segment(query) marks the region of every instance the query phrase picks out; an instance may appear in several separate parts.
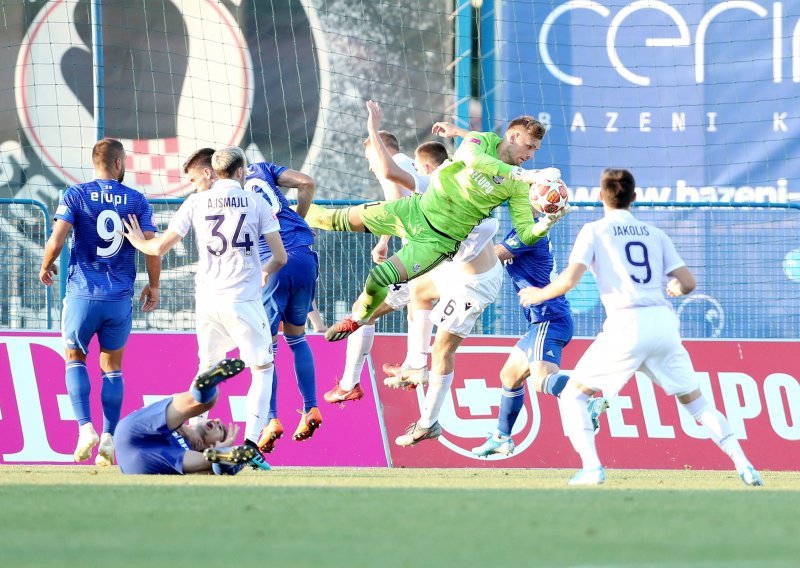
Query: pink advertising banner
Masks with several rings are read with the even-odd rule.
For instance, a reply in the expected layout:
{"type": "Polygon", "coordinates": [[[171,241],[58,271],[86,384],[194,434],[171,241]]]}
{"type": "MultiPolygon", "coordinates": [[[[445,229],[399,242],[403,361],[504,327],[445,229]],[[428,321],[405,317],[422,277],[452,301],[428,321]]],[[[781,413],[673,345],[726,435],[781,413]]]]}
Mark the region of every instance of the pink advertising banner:
{"type": "MultiPolygon", "coordinates": [[[[60,336],[55,333],[13,332],[0,332],[0,463],[13,464],[70,464],[78,430],[65,388],[63,354],[60,336]]],[[[303,408],[296,384],[291,351],[281,338],[277,358],[279,416],[286,432],[267,459],[272,465],[313,466],[386,466],[387,462],[369,375],[365,370],[362,380],[366,396],[362,400],[343,407],[326,405],[320,395],[331,386],[344,364],[345,343],[327,343],[321,336],[308,336],[316,360],[319,406],[323,416],[323,425],[309,441],[295,442],[290,437],[301,416],[295,410],[303,408]]],[[[166,396],[186,390],[197,371],[197,347],[195,334],[143,334],[132,334],[127,347],[123,365],[125,385],[123,415],[166,396]]],[[[220,399],[211,413],[212,418],[243,423],[245,415],[245,396],[250,383],[249,370],[222,385],[220,399]]],[[[88,368],[92,384],[92,419],[98,431],[102,425],[97,343],[90,344],[88,368]]]]}
{"type": "MultiPolygon", "coordinates": [[[[517,451],[511,456],[494,456],[490,459],[476,458],[470,451],[496,429],[501,387],[499,372],[515,338],[475,337],[467,339],[456,354],[454,382],[439,417],[444,434],[436,441],[426,441],[409,448],[395,446],[394,439],[419,417],[423,396],[422,388],[410,392],[384,388],[379,375],[380,394],[394,467],[483,467],[578,468],[580,462],[564,432],[558,399],[535,393],[528,383],[525,404],[513,431],[517,451]]],[[[719,410],[725,413],[745,452],[759,469],[770,470],[800,470],[800,363],[798,342],[729,341],[685,341],[703,389],[719,410]]],[[[610,468],[731,469],[730,461],[673,398],[665,396],[645,375],[639,373],[611,403],[611,408],[601,420],[601,430],[597,439],[601,460],[610,468]]],[[[376,370],[386,362],[398,363],[396,354],[404,352],[405,338],[385,336],[377,338],[373,355],[376,370]]],[[[568,373],[591,342],[577,339],[569,344],[563,355],[563,367],[568,373]]]]}

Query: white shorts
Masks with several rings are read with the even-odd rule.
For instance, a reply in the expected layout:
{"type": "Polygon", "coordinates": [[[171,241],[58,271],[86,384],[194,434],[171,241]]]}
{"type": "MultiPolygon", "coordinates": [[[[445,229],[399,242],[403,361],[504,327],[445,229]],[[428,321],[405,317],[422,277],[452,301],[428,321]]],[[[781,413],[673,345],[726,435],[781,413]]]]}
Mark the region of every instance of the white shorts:
{"type": "Polygon", "coordinates": [[[198,346],[198,356],[201,370],[206,369],[225,357],[228,352],[238,347],[241,358],[248,367],[261,366],[273,361],[272,342],[269,323],[264,307],[258,299],[244,302],[228,302],[216,300],[198,300],[196,314],[196,323],[198,346]]]}
{"type": "Polygon", "coordinates": [[[575,380],[590,388],[603,391],[604,396],[616,396],[637,371],[642,371],[669,395],[687,394],[699,388],[699,382],[687,351],[682,345],[679,332],[679,321],[672,309],[665,306],[635,308],[609,313],[600,333],[581,358],[571,376],[575,380]]]}
{"type": "Polygon", "coordinates": [[[475,275],[465,274],[457,263],[445,263],[428,274],[440,293],[440,299],[432,311],[430,317],[433,324],[457,336],[464,338],[468,337],[481,313],[496,300],[502,285],[503,277],[503,266],[498,262],[487,272],[475,275]]]}
{"type": "Polygon", "coordinates": [[[395,310],[399,310],[407,306],[410,302],[410,289],[408,281],[401,283],[393,284],[388,287],[389,290],[384,302],[395,310]]]}

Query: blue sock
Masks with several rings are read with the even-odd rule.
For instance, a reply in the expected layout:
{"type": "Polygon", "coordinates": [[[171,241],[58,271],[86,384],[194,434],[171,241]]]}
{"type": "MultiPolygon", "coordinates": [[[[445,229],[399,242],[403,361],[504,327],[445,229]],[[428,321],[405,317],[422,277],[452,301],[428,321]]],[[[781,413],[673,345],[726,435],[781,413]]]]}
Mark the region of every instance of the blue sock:
{"type": "Polygon", "coordinates": [[[559,397],[566,385],[569,379],[569,376],[562,373],[556,373],[548,376],[545,381],[543,387],[543,393],[559,397]]]}
{"type": "Polygon", "coordinates": [[[113,435],[120,418],[124,388],[122,375],[121,371],[111,371],[102,375],[101,399],[103,411],[103,432],[113,435]]]}
{"type": "Polygon", "coordinates": [[[218,393],[218,387],[215,385],[201,390],[194,386],[194,381],[189,390],[190,393],[197,402],[202,404],[206,404],[214,400],[218,393]]]}
{"type": "Polygon", "coordinates": [[[303,397],[304,413],[308,412],[311,408],[317,406],[316,391],[315,372],[313,356],[312,352],[307,342],[305,334],[297,336],[284,335],[285,339],[293,353],[294,359],[294,366],[298,385],[300,392],[303,397]]]}
{"type": "Polygon", "coordinates": [[[504,436],[510,436],[512,431],[513,426],[524,404],[525,389],[524,385],[516,389],[509,389],[503,385],[498,421],[498,432],[504,436]]]}
{"type": "Polygon", "coordinates": [[[66,365],[66,372],[65,377],[67,389],[75,417],[81,426],[91,422],[91,414],[89,398],[90,394],[91,386],[85,362],[79,361],[69,361],[66,365]]]}
{"type": "MultiPolygon", "coordinates": [[[[270,402],[268,417],[268,421],[273,419],[277,419],[278,415],[277,408],[277,366],[275,363],[273,370],[272,388],[270,402]]],[[[273,345],[273,357],[276,358],[277,354],[278,345],[276,341],[273,345]]]]}
{"type": "Polygon", "coordinates": [[[212,470],[215,475],[236,475],[244,466],[244,464],[233,464],[213,463],[212,466],[212,470]]]}

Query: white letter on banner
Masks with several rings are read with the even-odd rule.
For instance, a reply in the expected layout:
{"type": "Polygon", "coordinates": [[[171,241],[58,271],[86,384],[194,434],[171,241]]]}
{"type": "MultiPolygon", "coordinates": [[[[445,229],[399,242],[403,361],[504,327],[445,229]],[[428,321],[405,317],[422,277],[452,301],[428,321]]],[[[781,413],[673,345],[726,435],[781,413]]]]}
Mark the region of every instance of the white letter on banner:
{"type": "Polygon", "coordinates": [[[636,382],[639,393],[646,430],[649,438],[676,438],[673,426],[665,426],[661,421],[659,410],[658,406],[656,402],[654,387],[652,382],[645,373],[637,372],[635,375],[636,382]]]}
{"type": "Polygon", "coordinates": [[[679,38],[649,38],[645,40],[645,45],[649,47],[678,47],[690,45],[690,36],[686,22],[678,11],[667,3],[657,0],[637,0],[621,10],[613,19],[607,33],[607,52],[612,65],[622,77],[639,86],[650,86],[650,78],[635,74],[626,68],[620,59],[616,49],[616,38],[617,32],[623,20],[636,11],[643,9],[655,9],[669,16],[677,25],[679,32],[679,38]]]}
{"type": "Polygon", "coordinates": [[[787,116],[786,112],[777,113],[779,112],[773,112],[773,132],[787,132],[788,129],[785,123],[785,120],[787,116]]]}
{"type": "Polygon", "coordinates": [[[610,15],[610,10],[606,7],[598,3],[591,0],[575,0],[565,3],[550,12],[543,22],[540,29],[538,43],[539,50],[542,61],[550,72],[559,80],[573,86],[580,86],[584,81],[579,77],[569,75],[561,71],[554,63],[551,57],[547,46],[549,33],[556,19],[563,14],[569,11],[577,9],[586,9],[591,10],[606,18],[610,15]]]}
{"type": "Polygon", "coordinates": [[[639,438],[638,429],[635,425],[625,425],[621,410],[633,408],[630,396],[616,396],[611,399],[609,408],[606,412],[610,433],[612,437],[629,438],[639,438]]]}
{"type": "MultiPolygon", "coordinates": [[[[694,418],[678,400],[676,396],[675,401],[677,407],[682,429],[687,436],[698,439],[710,439],[710,434],[709,430],[697,422],[694,418]]],[[[710,404],[716,408],[713,392],[711,388],[710,378],[708,372],[694,372],[700,384],[700,389],[703,395],[710,404]]]]}
{"type": "Polygon", "coordinates": [[[7,337],[2,339],[7,346],[10,367],[19,413],[21,430],[23,435],[23,448],[17,453],[3,455],[4,461],[57,462],[72,461],[72,454],[63,454],[53,451],[49,444],[41,406],[31,350],[31,344],[40,345],[55,350],[61,357],[63,347],[60,337],[7,337]]]}
{"type": "Polygon", "coordinates": [[[754,379],[747,374],[732,372],[720,372],[718,375],[724,408],[724,412],[736,436],[740,439],[747,439],[746,430],[744,420],[758,416],[761,412],[762,408],[757,385],[754,379]],[[742,398],[740,403],[739,391],[737,387],[741,387],[742,398]]]}
{"type": "Polygon", "coordinates": [[[581,112],[576,112],[574,115],[570,130],[572,132],[579,130],[586,133],[586,126],[585,121],[583,116],[581,112]]]}
{"type": "Polygon", "coordinates": [[[717,15],[726,11],[733,9],[744,9],[749,10],[762,18],[768,16],[768,11],[757,3],[749,1],[727,1],[719,4],[710,9],[703,17],[700,22],[697,29],[695,44],[695,75],[697,83],[704,83],[704,77],[705,38],[709,25],[717,15]]]}
{"type": "Polygon", "coordinates": [[[686,129],[686,117],[684,112],[676,113],[678,112],[672,112],[672,131],[677,131],[684,132],[686,129]]]}
{"type": "Polygon", "coordinates": [[[764,385],[764,394],[770,421],[774,431],[783,439],[795,441],[800,439],[800,383],[790,375],[782,373],[774,373],[765,378],[764,385]],[[788,410],[789,416],[785,414],[784,397],[785,393],[786,406],[788,410]]]}

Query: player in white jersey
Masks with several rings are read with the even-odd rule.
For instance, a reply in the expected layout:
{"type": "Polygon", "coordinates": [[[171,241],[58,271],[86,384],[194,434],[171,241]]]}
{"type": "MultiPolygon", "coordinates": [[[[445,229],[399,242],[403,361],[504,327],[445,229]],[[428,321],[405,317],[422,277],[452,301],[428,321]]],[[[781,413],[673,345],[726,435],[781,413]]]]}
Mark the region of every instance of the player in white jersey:
{"type": "Polygon", "coordinates": [[[726,418],[703,396],[688,353],[682,345],[679,333],[679,321],[661,289],[663,275],[671,277],[666,286],[667,296],[676,297],[690,293],[696,286],[695,280],[666,234],[652,225],[637,220],[629,209],[635,198],[635,182],[631,173],[621,169],[606,169],[601,178],[600,197],[604,206],[605,218],[587,224],[582,228],[573,247],[568,266],[551,284],[543,288],[530,287],[519,291],[520,301],[527,307],[564,294],[575,286],[589,267],[594,274],[607,315],[602,331],[580,360],[561,395],[561,407],[568,435],[584,466],[569,482],[574,485],[592,485],[604,483],[605,473],[595,448],[594,429],[586,409],[588,398],[601,390],[606,397],[615,397],[636,371],[642,371],[669,395],[674,396],[697,421],[708,429],[714,442],[729,456],[744,483],[755,486],[763,484],[759,475],[744,454],[726,418]]]}
{"type": "MultiPolygon", "coordinates": [[[[412,290],[412,310],[414,321],[424,318],[438,327],[432,350],[430,375],[427,371],[426,353],[422,355],[424,363],[424,369],[407,369],[412,352],[407,355],[406,363],[395,370],[396,375],[385,378],[384,385],[395,387],[406,387],[428,383],[420,418],[409,426],[404,434],[395,439],[395,443],[401,446],[412,446],[424,440],[438,438],[442,431],[437,418],[453,381],[456,350],[464,339],[469,336],[477,320],[486,308],[496,300],[502,286],[503,269],[494,251],[493,238],[499,227],[498,221],[490,218],[479,224],[461,244],[456,257],[415,280],[412,290]]],[[[429,335],[423,341],[429,342],[429,335]]]]}
{"type": "MultiPolygon", "coordinates": [[[[199,160],[196,152],[184,165],[184,172],[197,190],[187,198],[171,220],[164,234],[148,241],[144,240],[135,218],[128,218],[125,235],[136,248],[148,254],[164,255],[194,228],[199,260],[196,278],[196,322],[200,372],[210,368],[231,350],[238,347],[241,359],[251,368],[252,382],[247,398],[246,443],[255,447],[260,433],[266,423],[272,386],[273,357],[269,323],[261,301],[261,290],[270,275],[280,269],[288,260],[279,232],[280,225],[267,201],[242,188],[246,173],[246,159],[241,148],[230,147],[215,151],[211,160],[212,171],[194,164],[199,160]],[[261,266],[257,247],[260,234],[264,236],[273,254],[269,262],[261,266]]],[[[270,469],[259,452],[250,464],[259,469],[270,469]]]]}

